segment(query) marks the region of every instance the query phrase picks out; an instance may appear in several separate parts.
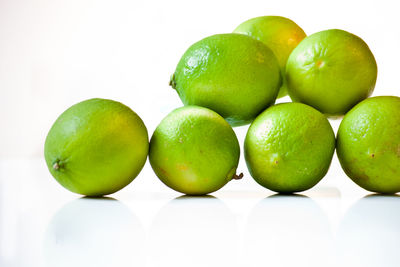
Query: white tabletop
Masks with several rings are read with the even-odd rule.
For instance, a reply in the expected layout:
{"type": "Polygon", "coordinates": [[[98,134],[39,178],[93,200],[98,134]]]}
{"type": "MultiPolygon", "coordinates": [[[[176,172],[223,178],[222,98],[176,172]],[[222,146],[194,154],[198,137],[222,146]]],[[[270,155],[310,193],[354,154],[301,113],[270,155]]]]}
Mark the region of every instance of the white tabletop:
{"type": "Polygon", "coordinates": [[[301,195],[277,195],[257,185],[246,171],[244,180],[231,182],[218,192],[206,197],[187,197],[173,191],[163,185],[156,177],[147,163],[143,171],[129,186],[107,198],[95,199],[83,198],[64,189],[52,178],[42,158],[26,160],[4,160],[0,162],[0,265],[8,267],[43,266],[59,267],[66,266],[112,266],[116,267],[123,266],[398,266],[398,250],[400,210],[400,198],[396,196],[384,196],[372,195],[356,186],[342,173],[335,157],[329,174],[317,186],[301,195]]]}

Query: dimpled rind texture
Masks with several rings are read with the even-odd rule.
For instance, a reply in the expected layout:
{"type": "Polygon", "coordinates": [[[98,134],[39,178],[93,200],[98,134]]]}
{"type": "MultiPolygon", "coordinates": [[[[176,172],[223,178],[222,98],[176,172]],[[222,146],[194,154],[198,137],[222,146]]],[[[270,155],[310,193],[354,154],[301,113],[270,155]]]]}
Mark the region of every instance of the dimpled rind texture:
{"type": "Polygon", "coordinates": [[[286,67],[286,77],[288,88],[288,92],[293,101],[307,104],[317,109],[328,116],[338,117],[343,115],[359,102],[370,96],[374,89],[377,77],[377,67],[375,59],[367,44],[360,38],[348,32],[341,30],[334,29],[320,32],[311,35],[305,38],[293,51],[289,57],[286,67]]]}
{"type": "Polygon", "coordinates": [[[235,174],[239,159],[240,149],[237,138],[231,126],[219,115],[215,112],[206,108],[194,106],[184,106],[173,111],[163,119],[156,129],[151,139],[150,144],[149,160],[153,169],[162,182],[171,188],[182,193],[192,195],[203,195],[216,191],[225,185],[235,174]]]}
{"type": "Polygon", "coordinates": [[[291,52],[306,36],[306,34],[301,27],[291,20],[287,18],[279,16],[263,16],[250,19],[239,25],[233,32],[236,33],[244,34],[252,37],[262,42],[270,48],[278,59],[279,64],[283,80],[283,83],[279,91],[278,99],[287,95],[287,89],[285,75],[286,62],[291,52]]]}
{"type": "Polygon", "coordinates": [[[128,107],[119,102],[103,99],[90,99],[74,105],[61,114],[53,125],[48,134],[45,143],[45,157],[48,168],[55,179],[63,186],[69,190],[76,193],[89,196],[100,196],[114,193],[129,184],[139,173],[146,162],[149,144],[147,129],[139,116],[128,107]],[[53,166],[57,162],[60,168],[54,170],[53,166]]]}
{"type": "Polygon", "coordinates": [[[274,103],[281,84],[281,77],[278,62],[272,51],[261,42],[245,35],[233,34],[219,34],[208,37],[194,44],[184,53],[177,66],[171,82],[178,93],[184,105],[196,105],[206,107],[215,111],[225,118],[233,126],[238,126],[248,124],[260,113],[266,108],[274,103]]]}
{"type": "Polygon", "coordinates": [[[381,193],[393,193],[400,192],[400,98],[392,96],[380,96],[367,99],[357,105],[350,111],[346,115],[340,125],[337,136],[337,154],[341,165],[346,174],[357,184],[361,187],[369,191],[381,193]]]}
{"type": "Polygon", "coordinates": [[[332,159],[335,147],[335,136],[329,122],[322,113],[309,106],[299,103],[283,103],[271,107],[258,116],[251,125],[245,139],[244,149],[246,162],[250,173],[257,183],[271,190],[282,193],[290,193],[304,191],[314,186],[324,177],[328,170],[332,159]]]}

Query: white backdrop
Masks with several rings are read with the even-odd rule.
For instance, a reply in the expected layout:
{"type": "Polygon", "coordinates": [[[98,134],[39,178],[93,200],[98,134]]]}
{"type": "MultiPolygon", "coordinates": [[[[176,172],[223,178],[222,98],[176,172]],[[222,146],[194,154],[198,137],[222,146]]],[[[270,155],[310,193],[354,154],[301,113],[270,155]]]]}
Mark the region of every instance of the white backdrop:
{"type": "Polygon", "coordinates": [[[265,0],[227,1],[206,0],[202,1],[141,1],[119,0],[108,1],[82,0],[0,0],[0,158],[42,156],[44,139],[50,127],[59,114],[74,103],[93,97],[109,98],[120,101],[129,106],[141,116],[148,128],[150,135],[161,119],[172,109],[182,105],[177,95],[168,85],[169,78],[182,54],[192,43],[212,34],[230,32],[239,24],[249,18],[262,15],[281,15],[292,19],[302,27],[307,34],[330,28],[345,29],[360,36],[368,43],[378,62],[378,80],[374,95],[399,95],[398,70],[400,38],[398,10],[396,1],[306,1],[269,1],[265,0]]]}

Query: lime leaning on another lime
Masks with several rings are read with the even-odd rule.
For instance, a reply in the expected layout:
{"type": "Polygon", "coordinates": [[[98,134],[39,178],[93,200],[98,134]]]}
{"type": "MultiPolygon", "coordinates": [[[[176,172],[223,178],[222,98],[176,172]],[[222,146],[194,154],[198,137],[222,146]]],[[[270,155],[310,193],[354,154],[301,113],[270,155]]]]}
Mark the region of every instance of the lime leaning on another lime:
{"type": "Polygon", "coordinates": [[[279,16],[263,16],[250,19],[239,25],[233,32],[236,33],[244,34],[252,37],[262,42],[272,50],[278,60],[280,68],[282,74],[283,82],[278,95],[278,98],[283,97],[287,95],[287,90],[285,74],[286,62],[293,49],[297,46],[300,41],[306,37],[305,32],[293,21],[287,18],[279,16]]]}
{"type": "Polygon", "coordinates": [[[367,44],[362,39],[355,35],[342,30],[333,29],[315,33],[305,38],[293,51],[289,57],[286,66],[286,77],[289,95],[293,101],[307,104],[332,117],[339,117],[343,115],[359,102],[365,99],[373,92],[377,76],[377,67],[375,59],[367,44]]]}
{"type": "Polygon", "coordinates": [[[233,126],[248,124],[260,113],[275,102],[281,83],[281,76],[277,59],[271,50],[261,42],[241,34],[218,34],[206,38],[192,45],[184,54],[180,60],[172,77],[170,83],[176,90],[184,104],[202,106],[213,110],[222,116],[233,126]]]}

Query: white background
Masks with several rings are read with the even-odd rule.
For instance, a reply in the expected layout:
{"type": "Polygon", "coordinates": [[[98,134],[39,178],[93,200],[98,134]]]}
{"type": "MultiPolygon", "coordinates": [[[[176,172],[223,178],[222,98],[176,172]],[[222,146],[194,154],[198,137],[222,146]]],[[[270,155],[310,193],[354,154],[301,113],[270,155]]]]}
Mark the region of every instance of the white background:
{"type": "MultiPolygon", "coordinates": [[[[85,99],[96,97],[114,99],[129,106],[143,118],[150,136],[160,120],[173,109],[182,105],[176,93],[167,84],[181,55],[193,43],[209,35],[230,32],[244,20],[260,15],[281,15],[292,19],[309,34],[325,29],[338,28],[357,34],[368,43],[378,62],[378,79],[374,95],[399,95],[400,29],[397,1],[232,1],[155,1],[23,0],[0,0],[0,266],[228,266],[398,266],[400,203],[397,197],[363,197],[369,194],[352,183],[342,171],[335,155],[328,175],[315,188],[303,193],[309,197],[272,196],[272,192],[258,186],[249,175],[242,157],[238,170],[244,172],[246,178],[230,183],[211,198],[175,199],[181,195],[162,185],[147,164],[133,183],[112,196],[116,200],[98,200],[82,199],[59,186],[47,171],[42,156],[45,137],[54,120],[69,106],[85,99]]],[[[241,145],[248,126],[235,129],[241,145]]],[[[335,131],[341,121],[331,121],[335,131]]],[[[279,102],[291,101],[286,97],[279,102]]]]}

